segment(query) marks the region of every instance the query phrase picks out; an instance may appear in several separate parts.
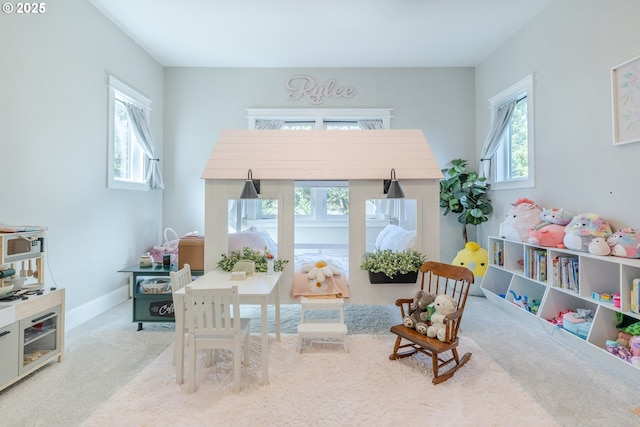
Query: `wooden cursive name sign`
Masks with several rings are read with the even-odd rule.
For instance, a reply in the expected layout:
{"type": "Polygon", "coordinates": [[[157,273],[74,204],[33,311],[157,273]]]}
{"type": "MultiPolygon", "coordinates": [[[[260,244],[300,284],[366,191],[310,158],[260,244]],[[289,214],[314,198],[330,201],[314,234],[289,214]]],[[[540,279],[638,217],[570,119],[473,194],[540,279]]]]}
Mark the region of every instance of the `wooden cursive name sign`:
{"type": "Polygon", "coordinates": [[[355,94],[354,88],[348,87],[345,88],[337,86],[334,80],[329,80],[325,86],[318,85],[312,77],[298,75],[291,77],[287,82],[286,87],[289,92],[287,98],[294,101],[304,97],[310,103],[315,105],[322,104],[325,98],[352,98],[355,94]]]}

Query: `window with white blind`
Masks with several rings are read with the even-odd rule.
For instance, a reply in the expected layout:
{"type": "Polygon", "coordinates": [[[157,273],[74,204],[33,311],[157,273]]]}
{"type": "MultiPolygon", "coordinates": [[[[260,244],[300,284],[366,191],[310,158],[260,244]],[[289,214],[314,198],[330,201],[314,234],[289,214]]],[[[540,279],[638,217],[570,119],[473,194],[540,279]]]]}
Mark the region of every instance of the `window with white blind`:
{"type": "Polygon", "coordinates": [[[137,190],[149,190],[149,185],[145,182],[147,164],[144,151],[137,139],[130,116],[127,112],[126,104],[131,103],[144,111],[148,120],[151,108],[151,101],[143,95],[111,75],[108,79],[108,112],[108,163],[107,184],[109,188],[137,190]]]}
{"type": "Polygon", "coordinates": [[[384,108],[380,109],[247,109],[248,129],[310,130],[351,130],[374,129],[390,129],[390,122],[392,109],[384,108]]]}
{"type": "Polygon", "coordinates": [[[492,168],[490,181],[492,190],[534,187],[534,137],[533,133],[534,125],[533,107],[534,103],[533,82],[533,75],[530,75],[493,97],[489,100],[492,122],[496,116],[500,108],[509,102],[515,102],[515,107],[507,125],[501,137],[501,141],[491,162],[492,168]]]}

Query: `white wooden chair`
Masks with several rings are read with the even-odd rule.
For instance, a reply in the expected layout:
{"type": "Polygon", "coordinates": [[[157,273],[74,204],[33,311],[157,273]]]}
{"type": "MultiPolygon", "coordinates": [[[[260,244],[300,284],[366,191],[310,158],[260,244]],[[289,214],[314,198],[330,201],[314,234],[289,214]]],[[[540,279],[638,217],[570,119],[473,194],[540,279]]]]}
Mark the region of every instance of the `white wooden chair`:
{"type": "Polygon", "coordinates": [[[175,272],[170,272],[171,285],[172,293],[180,289],[189,284],[192,280],[191,268],[189,264],[184,264],[183,268],[175,272]]]}
{"type": "Polygon", "coordinates": [[[241,360],[246,366],[249,362],[249,349],[250,319],[240,317],[239,298],[237,284],[230,288],[214,289],[192,289],[189,285],[185,289],[186,314],[188,334],[188,345],[190,349],[190,359],[187,391],[190,393],[196,390],[196,383],[195,378],[198,350],[202,348],[207,349],[206,366],[211,366],[211,353],[214,349],[214,361],[218,361],[218,349],[229,349],[233,350],[234,368],[234,391],[238,392],[240,388],[240,376],[241,360]],[[241,359],[242,349],[244,343],[244,359],[241,359]]]}
{"type": "MultiPolygon", "coordinates": [[[[192,279],[191,269],[189,264],[184,264],[183,268],[175,272],[170,272],[170,281],[172,294],[181,289],[190,283],[191,283],[192,279]]],[[[175,345],[172,363],[175,365],[177,355],[177,351],[182,351],[184,355],[184,348],[179,349],[175,345]]],[[[175,299],[173,300],[174,306],[174,310],[180,309],[176,304],[175,299]]],[[[179,378],[183,378],[181,374],[179,378]]]]}

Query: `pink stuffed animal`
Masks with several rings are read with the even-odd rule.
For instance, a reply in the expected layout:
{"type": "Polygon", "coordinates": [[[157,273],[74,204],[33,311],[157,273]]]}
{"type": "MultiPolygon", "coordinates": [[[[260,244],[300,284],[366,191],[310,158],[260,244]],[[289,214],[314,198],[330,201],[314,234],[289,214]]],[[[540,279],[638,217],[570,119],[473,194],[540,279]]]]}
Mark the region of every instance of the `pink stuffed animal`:
{"type": "Polygon", "coordinates": [[[504,220],[500,225],[499,232],[501,237],[517,241],[528,242],[529,234],[530,229],[542,223],[540,216],[542,211],[535,202],[529,199],[519,197],[507,213],[504,220]]]}
{"type": "Polygon", "coordinates": [[[557,224],[549,224],[539,229],[532,228],[529,233],[528,242],[534,244],[546,247],[552,247],[563,248],[565,247],[563,243],[565,226],[557,224]]]}
{"type": "Polygon", "coordinates": [[[542,222],[530,230],[528,240],[529,243],[536,244],[547,247],[552,247],[565,248],[563,242],[565,225],[569,223],[574,215],[561,209],[551,208],[552,209],[543,208],[540,217],[542,222]]]}
{"type": "Polygon", "coordinates": [[[607,242],[611,248],[611,255],[629,258],[640,258],[640,231],[632,228],[627,228],[618,230],[607,238],[607,242]]]}

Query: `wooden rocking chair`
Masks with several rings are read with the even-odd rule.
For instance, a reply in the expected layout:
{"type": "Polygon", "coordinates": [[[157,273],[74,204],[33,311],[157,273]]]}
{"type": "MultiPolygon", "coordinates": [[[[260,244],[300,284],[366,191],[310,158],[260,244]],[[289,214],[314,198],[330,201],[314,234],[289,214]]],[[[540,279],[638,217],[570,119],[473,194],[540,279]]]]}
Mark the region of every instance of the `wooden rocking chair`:
{"type": "MultiPolygon", "coordinates": [[[[431,338],[401,324],[391,327],[390,331],[397,336],[393,351],[389,359],[394,360],[412,355],[420,352],[432,358],[433,372],[433,384],[438,384],[452,377],[456,371],[470,359],[472,353],[466,353],[460,358],[457,351],[459,330],[463,312],[470,287],[474,280],[473,273],[467,268],[438,262],[428,261],[420,267],[421,277],[421,289],[436,295],[446,294],[454,298],[457,302],[457,311],[445,317],[446,332],[444,341],[440,341],[437,337],[431,338]],[[440,369],[451,363],[456,364],[442,373],[440,369]],[[409,350],[399,353],[401,349],[409,350]]],[[[398,299],[395,304],[400,307],[402,318],[409,314],[409,305],[413,299],[398,299]]]]}

